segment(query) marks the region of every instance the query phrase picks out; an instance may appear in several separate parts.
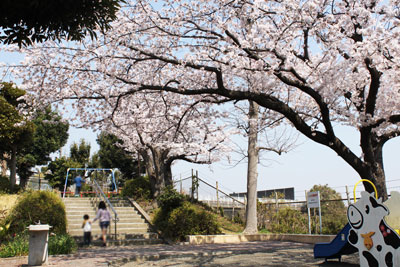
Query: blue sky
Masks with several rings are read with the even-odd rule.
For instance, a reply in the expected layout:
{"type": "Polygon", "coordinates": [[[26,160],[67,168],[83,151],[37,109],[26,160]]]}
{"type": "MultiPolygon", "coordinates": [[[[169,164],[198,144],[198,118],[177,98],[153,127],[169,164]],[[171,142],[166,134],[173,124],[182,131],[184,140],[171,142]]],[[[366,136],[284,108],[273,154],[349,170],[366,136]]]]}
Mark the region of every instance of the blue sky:
{"type": "MultiPolygon", "coordinates": [[[[265,156],[271,161],[265,162],[265,166],[259,165],[258,190],[263,190],[288,187],[295,187],[295,195],[297,199],[304,200],[305,190],[309,189],[316,184],[327,184],[345,197],[346,185],[352,193],[354,184],[359,180],[357,173],[330,149],[300,136],[299,141],[300,145],[292,151],[281,156],[271,153],[265,156]]],[[[246,164],[242,164],[232,167],[233,163],[223,161],[210,165],[197,165],[184,162],[178,162],[173,167],[173,174],[176,179],[189,177],[191,173],[191,169],[198,170],[200,178],[214,185],[218,181],[220,189],[228,193],[246,191],[246,164]]],[[[388,191],[400,191],[400,167],[398,154],[400,150],[400,137],[388,142],[384,148],[384,160],[388,191]]],[[[69,132],[70,136],[67,144],[63,149],[63,154],[67,154],[70,146],[73,142],[79,142],[82,137],[91,143],[93,152],[99,149],[96,140],[97,134],[90,130],[71,128],[69,132]]],[[[355,130],[348,127],[338,126],[336,130],[342,139],[354,152],[359,154],[359,139],[358,134],[355,130]]],[[[0,50],[0,62],[15,63],[22,59],[21,55],[5,53],[0,50]]],[[[203,195],[214,195],[215,191],[201,183],[199,193],[203,195]]],[[[183,184],[186,190],[190,186],[188,180],[183,184]]],[[[357,191],[362,190],[362,185],[360,185],[357,191]]]]}

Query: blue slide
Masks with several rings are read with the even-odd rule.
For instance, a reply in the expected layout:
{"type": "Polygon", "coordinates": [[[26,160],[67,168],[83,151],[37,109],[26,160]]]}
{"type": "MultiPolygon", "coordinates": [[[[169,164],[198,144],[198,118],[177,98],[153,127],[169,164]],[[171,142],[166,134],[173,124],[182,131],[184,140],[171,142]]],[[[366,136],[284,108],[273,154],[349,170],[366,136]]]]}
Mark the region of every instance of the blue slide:
{"type": "Polygon", "coordinates": [[[314,258],[325,258],[325,260],[332,259],[336,259],[336,258],[340,261],[342,255],[346,255],[354,253],[358,251],[355,247],[350,244],[347,240],[348,235],[351,228],[350,224],[346,224],[345,226],[330,243],[316,243],[314,246],[314,258]]]}

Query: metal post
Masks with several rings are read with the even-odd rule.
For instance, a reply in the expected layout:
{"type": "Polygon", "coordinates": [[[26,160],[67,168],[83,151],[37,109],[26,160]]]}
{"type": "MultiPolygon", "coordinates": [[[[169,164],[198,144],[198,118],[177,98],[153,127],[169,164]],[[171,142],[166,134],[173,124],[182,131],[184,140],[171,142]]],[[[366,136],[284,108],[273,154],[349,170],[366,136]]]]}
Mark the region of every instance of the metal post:
{"type": "Polygon", "coordinates": [[[320,234],[322,234],[322,219],[321,212],[320,197],[320,192],[318,191],[317,190],[319,202],[318,206],[319,206],[318,208],[319,212],[319,216],[320,230],[320,234]]]}
{"type": "Polygon", "coordinates": [[[115,240],[117,240],[117,222],[116,218],[114,218],[115,230],[115,240]]]}
{"type": "Polygon", "coordinates": [[[38,177],[39,181],[38,182],[39,186],[38,190],[40,191],[41,189],[41,182],[40,171],[38,171],[38,177]]]}
{"type": "Polygon", "coordinates": [[[308,206],[308,197],[306,189],[305,191],[306,203],[308,214],[308,222],[309,234],[311,234],[311,221],[310,208],[308,206]]]}
{"type": "Polygon", "coordinates": [[[192,176],[191,174],[192,179],[192,183],[191,194],[191,199],[193,202],[194,198],[194,192],[195,188],[194,177],[194,172],[192,168],[191,172],[192,170],[192,176]]]}

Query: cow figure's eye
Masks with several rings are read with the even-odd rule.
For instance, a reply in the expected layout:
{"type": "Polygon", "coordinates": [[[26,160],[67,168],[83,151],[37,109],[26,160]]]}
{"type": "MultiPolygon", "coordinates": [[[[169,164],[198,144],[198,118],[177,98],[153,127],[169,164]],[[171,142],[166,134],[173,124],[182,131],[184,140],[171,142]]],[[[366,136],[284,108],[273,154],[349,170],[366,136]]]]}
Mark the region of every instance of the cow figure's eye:
{"type": "Polygon", "coordinates": [[[365,210],[366,214],[370,214],[369,213],[370,210],[368,205],[366,205],[365,210]]]}

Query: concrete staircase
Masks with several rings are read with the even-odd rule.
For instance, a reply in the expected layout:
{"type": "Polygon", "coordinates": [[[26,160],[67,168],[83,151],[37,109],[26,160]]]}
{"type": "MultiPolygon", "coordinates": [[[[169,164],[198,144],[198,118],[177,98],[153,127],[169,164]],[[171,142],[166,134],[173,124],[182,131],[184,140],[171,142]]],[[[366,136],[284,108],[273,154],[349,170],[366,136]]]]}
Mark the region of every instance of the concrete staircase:
{"type": "MultiPolygon", "coordinates": [[[[152,232],[149,225],[138,211],[129,200],[112,198],[110,201],[118,215],[119,219],[116,226],[117,228],[117,235],[115,235],[115,226],[114,221],[111,220],[107,238],[107,242],[110,245],[145,244],[157,244],[162,243],[157,234],[152,232]]],[[[87,213],[91,221],[94,219],[96,215],[97,207],[94,207],[90,197],[71,197],[69,198],[64,198],[64,203],[66,207],[67,225],[67,231],[72,236],[80,243],[83,241],[83,231],[82,227],[83,217],[87,213]]],[[[97,221],[92,224],[92,245],[101,245],[101,230],[97,221]]],[[[109,207],[107,207],[113,217],[114,219],[114,214],[109,207]]]]}

